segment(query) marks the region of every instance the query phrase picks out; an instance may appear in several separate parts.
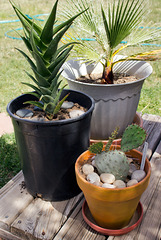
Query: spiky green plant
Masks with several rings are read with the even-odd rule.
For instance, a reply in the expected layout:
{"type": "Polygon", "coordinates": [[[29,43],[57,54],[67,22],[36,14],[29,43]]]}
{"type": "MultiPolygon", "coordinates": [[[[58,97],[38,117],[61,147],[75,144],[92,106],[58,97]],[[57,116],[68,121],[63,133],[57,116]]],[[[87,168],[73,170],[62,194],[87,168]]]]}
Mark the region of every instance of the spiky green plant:
{"type": "Polygon", "coordinates": [[[129,168],[129,163],[125,153],[123,152],[126,152],[130,150],[138,147],[144,143],[146,137],[146,133],[144,129],[135,124],[132,125],[128,126],[125,130],[122,137],[121,144],[121,150],[110,150],[109,148],[113,140],[115,139],[118,129],[115,130],[111,135],[110,140],[106,145],[103,151],[103,143],[101,142],[94,144],[89,147],[89,151],[96,154],[95,159],[95,164],[97,169],[100,174],[103,173],[112,173],[115,177],[116,179],[125,180],[128,174],[129,168]]]}
{"type": "Polygon", "coordinates": [[[52,119],[55,114],[59,111],[62,104],[68,96],[67,94],[61,101],[60,98],[61,94],[65,86],[64,86],[58,91],[61,81],[58,81],[61,73],[59,70],[68,57],[70,52],[73,47],[74,42],[73,41],[64,45],[59,45],[61,40],[63,36],[70,27],[75,19],[82,13],[79,12],[78,14],[74,15],[68,19],[64,22],[57,25],[57,21],[56,19],[58,0],[56,1],[48,18],[44,26],[40,26],[36,23],[30,19],[10,0],[10,2],[14,10],[22,24],[24,32],[24,36],[21,37],[25,44],[32,57],[31,59],[23,50],[17,49],[26,59],[29,63],[34,75],[32,75],[27,72],[27,75],[33,80],[34,84],[25,83],[23,84],[27,85],[32,88],[36,92],[30,92],[30,94],[35,95],[39,101],[32,101],[26,102],[37,106],[45,111],[49,119],[52,119]]]}
{"type": "MultiPolygon", "coordinates": [[[[125,56],[119,60],[114,59],[115,55],[119,53],[124,49],[128,47],[133,47],[140,44],[155,41],[161,38],[161,29],[153,26],[148,27],[144,28],[140,27],[143,17],[147,16],[148,13],[146,5],[148,5],[145,0],[117,0],[119,1],[113,0],[110,4],[110,0],[104,1],[100,5],[100,1],[94,0],[66,0],[68,4],[69,8],[62,13],[65,15],[70,16],[74,12],[89,8],[89,10],[80,16],[75,23],[75,27],[77,35],[77,39],[83,44],[75,46],[76,56],[81,58],[88,62],[102,62],[103,68],[102,83],[106,83],[113,84],[113,68],[115,64],[121,61],[132,60],[146,60],[153,61],[161,58],[160,57],[161,49],[147,52],[141,52],[127,56],[125,56]],[[93,39],[97,41],[94,42],[82,40],[86,37],[86,40],[93,39]],[[124,41],[125,44],[120,44],[124,41]]],[[[75,39],[75,34],[71,33],[66,36],[66,41],[70,42],[71,40],[75,39]]]]}

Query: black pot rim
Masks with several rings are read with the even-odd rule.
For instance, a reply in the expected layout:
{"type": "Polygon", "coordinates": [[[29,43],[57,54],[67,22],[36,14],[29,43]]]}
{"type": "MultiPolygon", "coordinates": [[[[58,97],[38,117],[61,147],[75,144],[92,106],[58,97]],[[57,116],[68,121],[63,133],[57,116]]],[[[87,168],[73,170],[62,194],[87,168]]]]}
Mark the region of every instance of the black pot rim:
{"type": "Polygon", "coordinates": [[[71,93],[74,92],[81,94],[85,96],[91,100],[91,107],[83,114],[78,117],[69,119],[62,120],[46,121],[43,122],[34,120],[21,118],[12,113],[10,109],[11,104],[16,100],[16,99],[21,98],[25,95],[28,95],[28,92],[27,94],[23,94],[13,99],[8,103],[7,108],[6,108],[9,115],[14,119],[20,122],[25,122],[29,124],[44,125],[62,125],[67,124],[72,122],[76,122],[79,121],[84,118],[90,113],[88,112],[92,112],[94,108],[95,104],[95,103],[94,99],[90,96],[80,91],[73,90],[69,89],[65,89],[62,91],[70,91],[71,93]]]}

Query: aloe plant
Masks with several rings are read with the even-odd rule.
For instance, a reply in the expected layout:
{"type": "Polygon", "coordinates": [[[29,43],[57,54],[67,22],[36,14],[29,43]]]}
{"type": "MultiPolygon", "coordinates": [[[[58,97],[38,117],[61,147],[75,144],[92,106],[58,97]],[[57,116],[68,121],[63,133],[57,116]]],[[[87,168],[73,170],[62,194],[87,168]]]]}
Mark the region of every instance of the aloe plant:
{"type": "Polygon", "coordinates": [[[56,14],[57,12],[58,0],[56,1],[48,18],[44,26],[40,26],[36,23],[30,19],[10,0],[10,2],[14,10],[22,24],[24,32],[23,36],[20,35],[32,57],[32,58],[27,55],[23,50],[17,49],[27,60],[34,74],[32,76],[30,73],[26,72],[29,77],[33,80],[34,84],[26,83],[22,83],[32,88],[35,91],[29,93],[37,97],[38,101],[31,101],[25,102],[37,106],[45,111],[49,119],[52,119],[55,114],[59,111],[62,104],[68,96],[67,94],[63,99],[60,100],[60,96],[63,90],[66,85],[65,85],[59,90],[58,88],[60,87],[61,81],[58,81],[61,73],[60,69],[61,67],[68,57],[71,50],[76,42],[73,41],[65,44],[59,45],[61,40],[63,36],[70,27],[75,19],[81,14],[81,12],[69,18],[65,21],[57,25],[56,14]]]}
{"type": "Polygon", "coordinates": [[[100,142],[94,144],[89,147],[89,151],[95,154],[96,154],[95,159],[95,164],[97,169],[100,174],[103,173],[112,173],[116,178],[117,179],[125,180],[128,174],[129,168],[129,162],[126,156],[125,152],[129,151],[142,145],[145,140],[146,136],[146,131],[142,128],[135,124],[131,125],[129,125],[125,130],[122,137],[121,144],[121,149],[119,150],[110,150],[110,145],[111,147],[112,142],[116,137],[117,136],[118,128],[116,128],[109,139],[109,141],[103,149],[103,144],[104,143],[100,142]]]}
{"type": "Polygon", "coordinates": [[[113,68],[115,64],[121,61],[134,60],[146,60],[153,61],[161,58],[160,57],[161,49],[145,52],[140,52],[128,56],[124,56],[121,60],[114,60],[115,55],[119,53],[126,48],[133,47],[140,44],[158,40],[161,36],[161,29],[153,26],[143,28],[141,25],[142,20],[148,12],[146,6],[147,2],[143,0],[115,0],[110,2],[110,0],[106,1],[102,1],[102,6],[98,0],[66,0],[69,8],[63,12],[63,15],[70,17],[73,12],[81,11],[86,8],[90,8],[85,12],[76,20],[75,25],[76,33],[71,33],[66,36],[66,41],[69,42],[74,39],[76,39],[75,34],[77,34],[77,38],[82,44],[75,47],[76,56],[81,58],[85,61],[90,62],[101,62],[103,66],[102,84],[106,83],[113,84],[113,68]],[[95,40],[95,43],[91,40],[95,40]]]}

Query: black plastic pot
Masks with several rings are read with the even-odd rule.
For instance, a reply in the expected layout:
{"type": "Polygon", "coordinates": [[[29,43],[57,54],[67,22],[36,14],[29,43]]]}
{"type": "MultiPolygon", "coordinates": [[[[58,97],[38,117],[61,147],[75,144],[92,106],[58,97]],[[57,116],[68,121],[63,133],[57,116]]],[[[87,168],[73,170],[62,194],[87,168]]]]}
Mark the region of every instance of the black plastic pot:
{"type": "Polygon", "coordinates": [[[74,119],[70,119],[64,120],[43,122],[24,119],[19,117],[14,114],[16,111],[24,106],[24,102],[28,100],[34,100],[34,96],[27,94],[25,94],[14,99],[7,105],[7,110],[12,119],[18,150],[22,164],[22,168],[27,189],[31,195],[40,197],[45,200],[54,201],[59,201],[68,199],[77,195],[80,191],[75,178],[74,164],[78,156],[87,149],[89,145],[90,127],[91,116],[94,108],[94,100],[86,94],[76,91],[64,89],[62,95],[62,97],[69,93],[67,100],[77,103],[88,109],[84,114],[74,119]]]}

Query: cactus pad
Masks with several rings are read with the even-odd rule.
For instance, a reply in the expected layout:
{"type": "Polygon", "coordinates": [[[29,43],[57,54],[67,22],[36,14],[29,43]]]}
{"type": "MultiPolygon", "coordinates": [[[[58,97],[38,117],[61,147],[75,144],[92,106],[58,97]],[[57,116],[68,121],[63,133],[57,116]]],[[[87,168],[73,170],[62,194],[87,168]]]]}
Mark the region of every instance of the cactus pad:
{"type": "Polygon", "coordinates": [[[143,144],[144,140],[145,142],[146,135],[146,131],[142,128],[135,124],[128,126],[125,130],[122,137],[121,144],[121,150],[125,152],[138,147],[143,144]]]}
{"type": "Polygon", "coordinates": [[[99,143],[92,144],[88,149],[89,151],[95,154],[100,154],[102,151],[103,147],[103,143],[101,142],[97,142],[99,143]]]}
{"type": "Polygon", "coordinates": [[[101,154],[97,154],[95,158],[95,164],[99,174],[104,173],[111,173],[115,176],[116,180],[125,180],[128,174],[129,170],[129,164],[128,160],[126,156],[122,151],[114,150],[115,151],[103,152],[101,154]]]}

